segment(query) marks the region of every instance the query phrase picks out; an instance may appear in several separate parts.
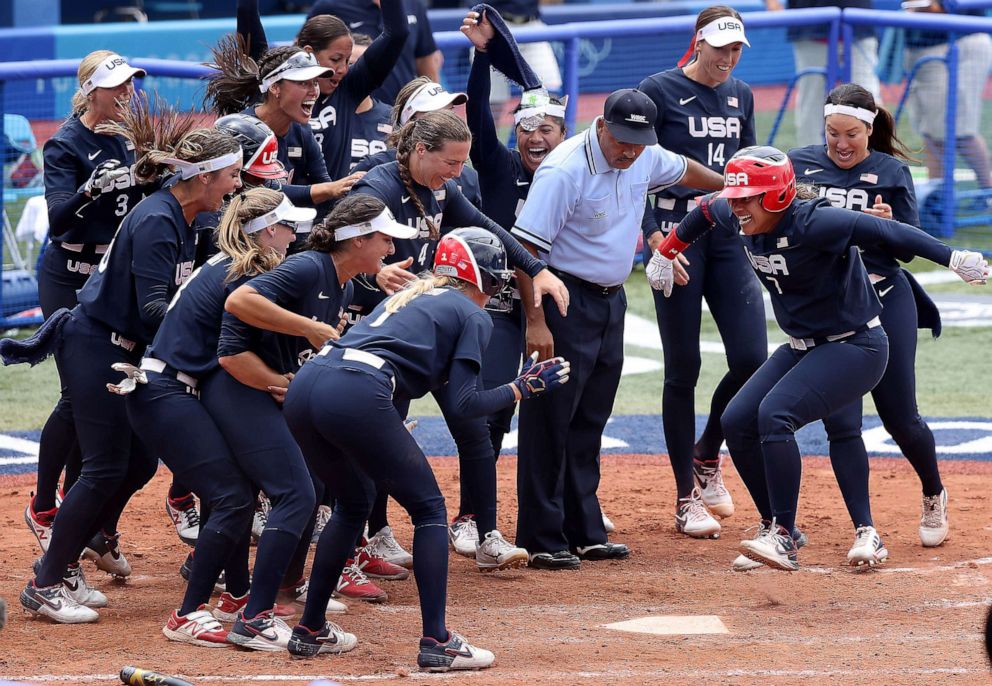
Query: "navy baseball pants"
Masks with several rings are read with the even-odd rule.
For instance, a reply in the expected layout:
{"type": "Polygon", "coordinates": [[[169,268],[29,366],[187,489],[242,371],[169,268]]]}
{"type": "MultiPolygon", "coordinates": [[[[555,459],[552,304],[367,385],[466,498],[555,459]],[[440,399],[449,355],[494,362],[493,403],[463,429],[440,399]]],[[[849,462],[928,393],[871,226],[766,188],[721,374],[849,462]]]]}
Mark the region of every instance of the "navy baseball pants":
{"type": "Polygon", "coordinates": [[[529,399],[520,409],[517,484],[519,505],[516,544],[532,553],[557,551],[607,542],[597,491],[600,479],[599,456],[603,431],[611,413],[622,370],[624,322],[627,300],[622,288],[611,293],[568,277],[563,279],[569,291],[570,305],[567,317],[562,317],[553,301],[546,299],[544,309],[547,324],[553,336],[555,355],[565,357],[571,364],[570,381],[553,393],[529,399]]]}
{"type": "MultiPolygon", "coordinates": [[[[801,458],[794,433],[809,422],[824,418],[855,401],[874,387],[885,371],[888,354],[888,339],[882,327],[877,326],[855,334],[841,341],[818,344],[806,350],[795,350],[787,344],[778,348],[730,402],[722,417],[722,424],[732,459],[763,520],[773,520],[791,532],[795,524],[801,478],[801,458]]],[[[868,467],[866,459],[851,467],[867,485],[868,467]]]]}
{"type": "MultiPolygon", "coordinates": [[[[736,236],[725,232],[713,231],[691,244],[683,253],[691,263],[685,268],[691,277],[687,285],[675,287],[667,299],[661,291],[652,291],[664,355],[664,382],[662,402],[662,419],[665,438],[676,482],[677,498],[687,498],[694,488],[693,456],[709,461],[717,460],[723,440],[720,418],[728,403],[767,358],[767,333],[761,287],[736,236]],[[700,331],[704,298],[718,327],[725,349],[728,371],[714,391],[706,426],[699,440],[695,442],[695,390],[701,368],[700,331]]],[[[651,254],[645,249],[647,261],[651,254]]]]}
{"type": "Polygon", "coordinates": [[[89,317],[77,306],[63,326],[62,339],[56,351],[56,362],[73,410],[74,424],[81,452],[82,464],[79,479],[67,493],[57,515],[50,544],[36,579],[38,587],[60,583],[68,565],[77,560],[90,539],[108,521],[116,522],[131,496],[154,475],[158,462],[149,455],[137,437],[132,434],[126,413],[124,397],[107,392],[106,384],[120,382],[121,374],[111,369],[112,364],[118,362],[138,364],[142,345],[126,339],[89,317]]]}
{"type": "MultiPolygon", "coordinates": [[[[360,363],[336,359],[333,365],[305,364],[291,384],[284,407],[286,419],[318,474],[327,475],[326,486],[333,491],[336,501],[332,517],[319,540],[302,624],[315,631],[323,627],[326,605],[371,505],[371,480],[384,489],[409,513],[415,528],[413,547],[414,569],[420,600],[424,636],[446,641],[448,634],[445,624],[448,555],[447,522],[444,499],[426,457],[406,428],[393,400],[393,380],[391,374],[360,363]]],[[[340,357],[338,349],[329,354],[340,357]]]]}
{"type": "MultiPolygon", "coordinates": [[[[146,372],[148,384],[138,386],[126,399],[127,412],[132,428],[159,459],[163,461],[176,476],[192,486],[208,516],[202,520],[195,550],[195,560],[180,613],[185,615],[209,601],[214,584],[237,545],[249,532],[253,515],[254,492],[248,479],[238,467],[221,432],[199,398],[199,391],[176,379],[175,372],[167,368],[166,373],[146,372]]],[[[227,574],[228,590],[236,596],[248,588],[232,588],[233,575],[227,574]]],[[[247,579],[247,569],[240,577],[247,579]]]]}

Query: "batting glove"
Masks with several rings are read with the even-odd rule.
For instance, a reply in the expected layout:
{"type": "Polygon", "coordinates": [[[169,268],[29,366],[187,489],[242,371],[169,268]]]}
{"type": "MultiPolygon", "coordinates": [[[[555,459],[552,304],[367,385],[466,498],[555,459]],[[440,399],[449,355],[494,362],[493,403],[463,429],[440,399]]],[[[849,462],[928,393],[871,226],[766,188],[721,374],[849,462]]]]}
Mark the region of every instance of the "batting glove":
{"type": "Polygon", "coordinates": [[[96,166],[88,179],[81,188],[82,192],[86,193],[91,199],[95,199],[114,188],[117,179],[130,174],[130,168],[123,166],[118,160],[112,159],[103,162],[96,166]]]}
{"type": "Polygon", "coordinates": [[[536,352],[525,362],[524,367],[517,378],[512,382],[517,388],[521,395],[521,399],[526,399],[549,391],[567,382],[569,378],[570,364],[561,356],[538,362],[536,352]]]}
{"type": "Polygon", "coordinates": [[[953,251],[950,260],[949,269],[959,276],[962,280],[971,285],[985,285],[989,276],[989,264],[981,253],[970,251],[953,251]]]}
{"type": "Polygon", "coordinates": [[[118,384],[106,384],[107,390],[118,395],[128,395],[136,389],[137,384],[147,384],[147,378],[145,372],[139,368],[131,364],[125,363],[114,363],[111,368],[116,371],[125,373],[126,377],[118,384]]]}
{"type": "Polygon", "coordinates": [[[675,280],[674,269],[674,261],[669,259],[664,256],[657,250],[655,250],[646,268],[646,274],[651,287],[655,290],[662,291],[666,298],[670,296],[672,292],[675,280]]]}

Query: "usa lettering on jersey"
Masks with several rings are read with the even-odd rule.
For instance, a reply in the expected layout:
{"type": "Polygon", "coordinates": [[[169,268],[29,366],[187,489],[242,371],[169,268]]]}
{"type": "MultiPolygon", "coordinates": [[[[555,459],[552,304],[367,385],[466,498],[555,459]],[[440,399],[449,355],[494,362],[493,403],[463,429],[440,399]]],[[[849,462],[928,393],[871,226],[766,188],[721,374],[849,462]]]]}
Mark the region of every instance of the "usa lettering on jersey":
{"type": "Polygon", "coordinates": [[[867,190],[856,188],[848,189],[844,188],[826,187],[821,186],[819,189],[819,196],[828,200],[832,206],[842,208],[858,211],[862,211],[871,206],[869,203],[869,196],[867,190]]]}
{"type": "Polygon", "coordinates": [[[695,138],[740,138],[741,125],[739,117],[723,117],[715,116],[703,117],[689,116],[688,121],[690,135],[695,138]]]}
{"type": "Polygon", "coordinates": [[[379,153],[386,150],[387,146],[385,142],[380,140],[368,140],[357,138],[351,140],[351,155],[352,159],[359,160],[365,156],[379,153]]]}
{"type": "Polygon", "coordinates": [[[175,276],[175,285],[180,286],[191,276],[194,270],[194,261],[190,260],[176,265],[175,276]]]}
{"type": "MultiPolygon", "coordinates": [[[[428,239],[430,236],[430,228],[427,222],[426,218],[418,216],[407,220],[408,225],[415,228],[419,231],[419,238],[424,239],[428,239]]],[[[435,226],[440,226],[443,215],[442,213],[437,213],[432,217],[432,221],[435,226]]]]}
{"type": "Polygon", "coordinates": [[[98,265],[70,259],[67,262],[66,268],[68,272],[86,275],[96,272],[98,265]]]}
{"type": "Polygon", "coordinates": [[[309,120],[310,127],[314,131],[321,131],[329,127],[336,125],[336,110],[334,106],[328,105],[321,110],[317,115],[309,120]]]}
{"type": "Polygon", "coordinates": [[[785,257],[780,254],[773,254],[766,256],[754,255],[746,248],[746,253],[753,269],[763,274],[789,276],[789,270],[785,257]]]}

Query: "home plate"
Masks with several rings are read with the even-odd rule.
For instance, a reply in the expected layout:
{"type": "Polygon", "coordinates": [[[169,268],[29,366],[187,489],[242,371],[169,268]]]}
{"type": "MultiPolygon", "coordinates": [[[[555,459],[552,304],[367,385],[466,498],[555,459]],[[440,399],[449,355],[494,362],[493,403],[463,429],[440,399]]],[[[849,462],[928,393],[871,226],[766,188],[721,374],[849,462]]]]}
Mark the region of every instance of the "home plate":
{"type": "Polygon", "coordinates": [[[718,616],[712,615],[701,615],[699,616],[650,616],[604,625],[604,628],[628,632],[662,635],[717,634],[730,633],[718,616]]]}

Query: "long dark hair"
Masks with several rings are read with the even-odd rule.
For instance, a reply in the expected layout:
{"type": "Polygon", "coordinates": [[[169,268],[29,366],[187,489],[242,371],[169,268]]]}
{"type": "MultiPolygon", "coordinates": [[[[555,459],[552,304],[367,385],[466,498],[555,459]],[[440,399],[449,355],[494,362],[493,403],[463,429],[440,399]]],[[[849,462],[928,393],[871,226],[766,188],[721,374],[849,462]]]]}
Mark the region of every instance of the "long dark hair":
{"type": "Polygon", "coordinates": [[[262,95],[258,89],[263,77],[300,50],[298,46],[282,46],[271,49],[264,53],[257,62],[250,57],[246,43],[242,37],[228,34],[220,40],[212,50],[214,63],[210,65],[216,68],[219,73],[211,77],[207,83],[205,99],[205,107],[221,116],[240,112],[250,106],[267,98],[268,94],[262,95]]]}
{"type": "Polygon", "coordinates": [[[334,209],[320,222],[314,226],[308,238],[307,249],[325,252],[335,252],[341,248],[343,244],[334,237],[335,230],[342,227],[369,221],[381,214],[386,206],[382,201],[370,195],[359,193],[355,193],[347,196],[335,205],[334,209]]]}
{"type": "Polygon", "coordinates": [[[825,104],[842,105],[864,109],[876,113],[869,137],[869,147],[874,150],[904,159],[908,161],[915,161],[910,150],[898,137],[895,130],[895,122],[891,113],[883,107],[876,105],[873,95],[863,87],[854,83],[846,83],[838,86],[831,90],[826,99],[825,104]]]}
{"type": "Polygon", "coordinates": [[[743,23],[740,13],[732,7],[723,5],[707,7],[699,13],[696,20],[692,38],[689,46],[686,52],[678,62],[676,66],[681,67],[686,66],[696,59],[696,49],[698,32],[704,27],[710,23],[722,17],[732,17],[743,23]]]}
{"type": "Polygon", "coordinates": [[[315,16],[306,21],[296,38],[296,46],[301,47],[309,47],[316,52],[324,49],[333,41],[344,36],[351,36],[351,32],[341,19],[333,15],[325,14],[315,16]]]}

